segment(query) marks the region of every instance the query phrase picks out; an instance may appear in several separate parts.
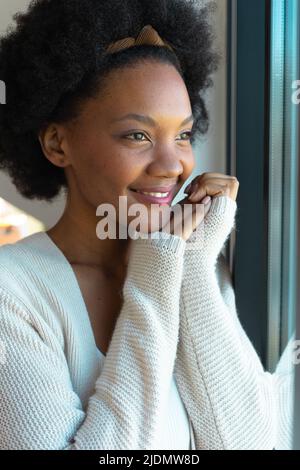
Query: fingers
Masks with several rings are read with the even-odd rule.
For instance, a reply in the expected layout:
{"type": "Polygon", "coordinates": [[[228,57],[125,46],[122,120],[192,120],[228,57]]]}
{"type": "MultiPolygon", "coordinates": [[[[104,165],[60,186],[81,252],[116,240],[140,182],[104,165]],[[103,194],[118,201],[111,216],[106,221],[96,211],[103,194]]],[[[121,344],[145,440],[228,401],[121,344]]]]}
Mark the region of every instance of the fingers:
{"type": "Polygon", "coordinates": [[[232,180],[237,180],[237,178],[235,176],[222,174],[222,173],[209,172],[205,172],[200,175],[196,176],[187,187],[186,190],[190,187],[188,186],[193,186],[194,184],[199,182],[201,180],[213,179],[214,178],[222,180],[227,180],[225,179],[232,180]]]}
{"type": "Polygon", "coordinates": [[[216,179],[220,181],[227,180],[236,180],[235,176],[220,174],[222,173],[204,173],[200,175],[195,177],[191,182],[185,189],[186,194],[187,193],[193,189],[194,189],[197,184],[202,182],[208,179],[210,180],[212,179],[216,179]]]}
{"type": "Polygon", "coordinates": [[[206,215],[209,211],[211,204],[211,199],[210,199],[207,204],[192,204],[193,210],[192,218],[189,218],[186,223],[185,227],[184,240],[188,240],[194,231],[198,228],[200,224],[202,224],[204,220],[206,215]]]}
{"type": "Polygon", "coordinates": [[[183,202],[182,207],[182,219],[174,228],[177,230],[183,230],[181,235],[184,240],[188,240],[192,234],[203,221],[210,208],[211,204],[211,199],[212,198],[208,197],[205,205],[204,201],[196,204],[192,204],[188,202],[180,201],[183,202]]]}
{"type": "Polygon", "coordinates": [[[234,176],[223,175],[216,173],[204,173],[195,179],[193,183],[191,183],[189,190],[189,194],[188,201],[195,203],[199,202],[207,195],[214,197],[223,196],[227,196],[236,201],[239,185],[238,179],[234,176]]]}
{"type": "Polygon", "coordinates": [[[196,189],[194,191],[188,198],[189,201],[194,203],[198,202],[203,199],[206,195],[212,196],[212,197],[224,195],[230,196],[231,190],[230,186],[222,184],[217,184],[210,181],[209,184],[202,185],[200,186],[196,189]]]}

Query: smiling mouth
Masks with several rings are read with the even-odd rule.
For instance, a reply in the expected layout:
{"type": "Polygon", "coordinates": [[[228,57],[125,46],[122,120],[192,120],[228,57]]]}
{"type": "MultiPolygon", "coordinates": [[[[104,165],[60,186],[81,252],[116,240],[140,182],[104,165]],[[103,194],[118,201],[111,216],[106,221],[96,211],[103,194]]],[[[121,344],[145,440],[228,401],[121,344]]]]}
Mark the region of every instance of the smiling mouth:
{"type": "Polygon", "coordinates": [[[142,194],[148,196],[150,196],[160,198],[167,198],[170,194],[173,191],[163,192],[149,192],[137,190],[131,189],[131,191],[142,194]]]}
{"type": "Polygon", "coordinates": [[[171,203],[173,199],[175,188],[174,189],[167,192],[148,192],[139,190],[135,190],[131,189],[134,193],[136,199],[143,203],[165,204],[171,204],[171,203]]]}

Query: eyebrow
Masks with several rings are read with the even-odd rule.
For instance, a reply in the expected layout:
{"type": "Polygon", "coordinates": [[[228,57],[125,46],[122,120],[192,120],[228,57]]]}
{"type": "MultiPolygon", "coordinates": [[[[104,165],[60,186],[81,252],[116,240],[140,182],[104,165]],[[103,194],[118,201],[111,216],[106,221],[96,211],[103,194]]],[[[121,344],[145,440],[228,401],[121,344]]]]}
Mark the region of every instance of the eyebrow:
{"type": "MultiPolygon", "coordinates": [[[[148,125],[152,127],[156,127],[157,123],[154,119],[149,116],[139,114],[131,113],[119,118],[112,121],[113,122],[118,122],[126,120],[135,120],[148,125]]],[[[181,124],[180,127],[185,125],[194,120],[194,119],[193,115],[191,115],[185,119],[181,124]]]]}

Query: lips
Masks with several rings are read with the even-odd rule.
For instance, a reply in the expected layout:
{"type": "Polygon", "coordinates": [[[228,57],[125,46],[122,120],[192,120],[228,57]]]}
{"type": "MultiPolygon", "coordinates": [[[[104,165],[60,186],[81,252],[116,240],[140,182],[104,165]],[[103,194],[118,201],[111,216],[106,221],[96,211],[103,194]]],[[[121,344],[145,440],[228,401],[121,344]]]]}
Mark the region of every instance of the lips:
{"type": "Polygon", "coordinates": [[[147,204],[147,203],[160,204],[170,204],[172,201],[173,197],[173,193],[172,192],[166,193],[169,194],[165,197],[152,196],[150,195],[138,192],[134,192],[135,198],[142,203],[147,204]]]}
{"type": "Polygon", "coordinates": [[[133,191],[138,192],[143,192],[151,193],[149,192],[156,193],[165,193],[173,191],[176,187],[176,185],[171,185],[173,186],[168,186],[162,187],[164,186],[156,187],[138,188],[129,188],[133,191]]]}
{"type": "Polygon", "coordinates": [[[165,204],[171,204],[171,203],[175,196],[176,190],[178,186],[175,182],[175,184],[167,186],[153,186],[145,188],[128,188],[135,193],[134,194],[135,198],[144,203],[165,204]],[[145,193],[160,193],[158,194],[143,194],[145,193]]]}

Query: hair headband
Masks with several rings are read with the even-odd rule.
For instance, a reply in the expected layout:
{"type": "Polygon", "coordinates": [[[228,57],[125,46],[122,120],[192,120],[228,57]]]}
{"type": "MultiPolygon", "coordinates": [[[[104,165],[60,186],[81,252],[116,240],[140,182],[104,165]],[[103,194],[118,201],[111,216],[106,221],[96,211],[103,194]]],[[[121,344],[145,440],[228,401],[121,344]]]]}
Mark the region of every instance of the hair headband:
{"type": "Polygon", "coordinates": [[[150,25],[145,25],[142,29],[136,39],[132,37],[129,37],[115,41],[108,46],[106,50],[109,53],[113,53],[138,45],[149,45],[164,46],[168,48],[174,52],[174,49],[165,41],[161,38],[156,30],[150,25]]]}

